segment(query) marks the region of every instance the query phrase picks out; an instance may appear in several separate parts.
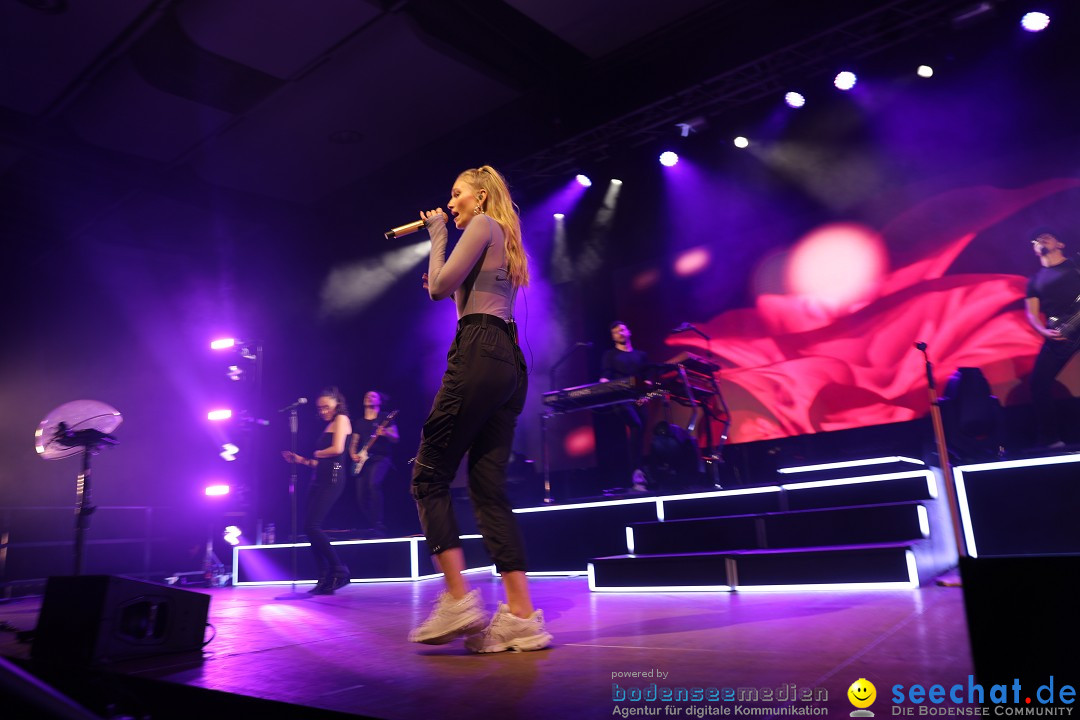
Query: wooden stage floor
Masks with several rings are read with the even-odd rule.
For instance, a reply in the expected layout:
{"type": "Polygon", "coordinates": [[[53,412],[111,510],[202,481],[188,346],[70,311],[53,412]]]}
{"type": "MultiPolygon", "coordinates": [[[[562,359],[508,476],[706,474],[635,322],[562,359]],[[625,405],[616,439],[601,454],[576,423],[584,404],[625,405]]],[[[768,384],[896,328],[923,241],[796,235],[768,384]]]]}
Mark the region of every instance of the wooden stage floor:
{"type": "MultiPolygon", "coordinates": [[[[441,718],[612,718],[622,708],[651,709],[669,717],[709,716],[738,705],[761,708],[757,717],[769,717],[786,702],[614,702],[614,686],[647,690],[651,683],[670,688],[796,688],[827,692],[827,701],[795,704],[816,707],[820,717],[847,717],[853,709],[846,692],[854,681],[865,677],[878,687],[877,716],[889,714],[890,688],[895,684],[965,684],[972,669],[961,589],[931,585],[912,591],[814,591],[755,593],[686,592],[611,594],[590,592],[585,578],[534,578],[532,586],[537,606],[543,609],[555,643],[550,649],[532,653],[468,654],[460,640],[445,646],[412,645],[404,639],[411,626],[426,616],[442,582],[354,584],[331,596],[278,600],[290,586],[233,587],[203,590],[211,595],[210,620],[217,632],[200,665],[171,665],[167,655],[134,672],[175,683],[370,717],[403,720],[441,718]],[[664,676],[620,677],[615,673],[651,672],[664,676]]],[[[41,599],[29,598],[0,605],[0,619],[21,630],[34,627],[41,599]]],[[[491,610],[502,596],[498,579],[485,574],[470,576],[491,610]]],[[[25,658],[30,652],[8,632],[0,633],[0,654],[25,658]]]]}

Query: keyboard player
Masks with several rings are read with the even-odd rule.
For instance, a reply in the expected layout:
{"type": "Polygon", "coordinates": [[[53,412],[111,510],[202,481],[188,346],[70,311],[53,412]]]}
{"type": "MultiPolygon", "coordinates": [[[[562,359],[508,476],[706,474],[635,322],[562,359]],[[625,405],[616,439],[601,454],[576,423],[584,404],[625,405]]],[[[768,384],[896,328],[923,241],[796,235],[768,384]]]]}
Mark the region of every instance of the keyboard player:
{"type": "MultiPolygon", "coordinates": [[[[602,357],[600,383],[639,376],[647,363],[646,352],[633,349],[630,330],[624,322],[617,320],[611,323],[609,328],[614,347],[606,351],[602,357]]],[[[632,471],[631,479],[633,490],[640,492],[647,490],[646,477],[642,469],[643,434],[645,418],[644,408],[638,403],[625,403],[614,406],[614,413],[625,426],[628,431],[628,454],[632,471]]]]}

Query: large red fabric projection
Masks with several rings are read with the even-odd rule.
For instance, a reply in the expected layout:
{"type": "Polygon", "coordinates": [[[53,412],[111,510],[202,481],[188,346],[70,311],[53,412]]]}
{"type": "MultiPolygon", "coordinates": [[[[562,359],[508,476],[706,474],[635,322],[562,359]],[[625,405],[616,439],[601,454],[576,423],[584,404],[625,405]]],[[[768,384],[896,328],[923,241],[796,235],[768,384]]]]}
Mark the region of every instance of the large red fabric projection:
{"type": "MultiPolygon", "coordinates": [[[[732,413],[731,442],[742,442],[909,420],[927,414],[929,405],[923,357],[913,343],[927,342],[939,388],[958,367],[980,367],[998,396],[1009,401],[1027,400],[1026,378],[1042,341],[1026,323],[1022,306],[1027,274],[1037,268],[1035,259],[1018,274],[948,274],[959,254],[971,245],[974,250],[984,232],[1042,198],[1080,185],[1075,179],[1061,179],[1013,190],[977,187],[943,193],[902,214],[879,231],[887,249],[929,247],[921,258],[884,274],[866,296],[841,307],[804,294],[760,295],[752,308],[723,311],[701,326],[722,366],[722,388],[732,413]]],[[[670,348],[707,354],[705,340],[685,333],[667,338],[670,348]]]]}

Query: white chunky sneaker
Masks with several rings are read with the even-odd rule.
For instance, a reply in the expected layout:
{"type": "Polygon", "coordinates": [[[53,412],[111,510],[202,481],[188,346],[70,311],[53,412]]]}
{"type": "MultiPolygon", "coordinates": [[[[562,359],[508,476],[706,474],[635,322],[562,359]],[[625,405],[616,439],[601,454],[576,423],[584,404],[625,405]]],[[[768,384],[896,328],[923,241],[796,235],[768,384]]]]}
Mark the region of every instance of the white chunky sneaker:
{"type": "Polygon", "coordinates": [[[474,589],[461,599],[456,601],[448,592],[443,592],[436,601],[432,611],[426,620],[410,632],[408,638],[412,642],[437,645],[451,642],[455,638],[480,632],[486,623],[487,614],[481,606],[478,591],[474,589]]]}
{"type": "Polygon", "coordinates": [[[491,653],[507,651],[535,651],[546,647],[552,642],[552,635],[546,631],[542,610],[535,610],[529,618],[522,619],[512,614],[506,604],[500,604],[498,610],[487,627],[483,632],[466,639],[465,645],[468,650],[478,653],[491,653]]]}

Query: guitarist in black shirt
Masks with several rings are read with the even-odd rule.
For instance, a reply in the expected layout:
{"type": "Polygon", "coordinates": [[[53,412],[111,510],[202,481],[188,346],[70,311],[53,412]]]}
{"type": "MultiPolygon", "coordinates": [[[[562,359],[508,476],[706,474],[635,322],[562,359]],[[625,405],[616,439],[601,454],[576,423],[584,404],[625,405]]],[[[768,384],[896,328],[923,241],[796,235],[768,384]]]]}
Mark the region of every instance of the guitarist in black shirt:
{"type": "Polygon", "coordinates": [[[397,411],[386,414],[381,413],[382,394],[373,390],[365,393],[363,417],[354,423],[355,432],[352,437],[349,450],[355,476],[357,505],[365,515],[370,525],[370,533],[377,537],[385,537],[383,483],[392,465],[391,446],[399,441],[399,431],[394,421],[397,411]]]}
{"type": "Polygon", "coordinates": [[[1063,447],[1053,403],[1052,389],[1055,379],[1080,347],[1080,269],[1075,262],[1064,255],[1064,244],[1052,232],[1040,231],[1032,239],[1033,248],[1039,259],[1041,267],[1028,281],[1025,303],[1027,319],[1031,325],[1044,339],[1031,375],[1033,405],[1036,411],[1040,445],[1055,448],[1063,447]]]}

